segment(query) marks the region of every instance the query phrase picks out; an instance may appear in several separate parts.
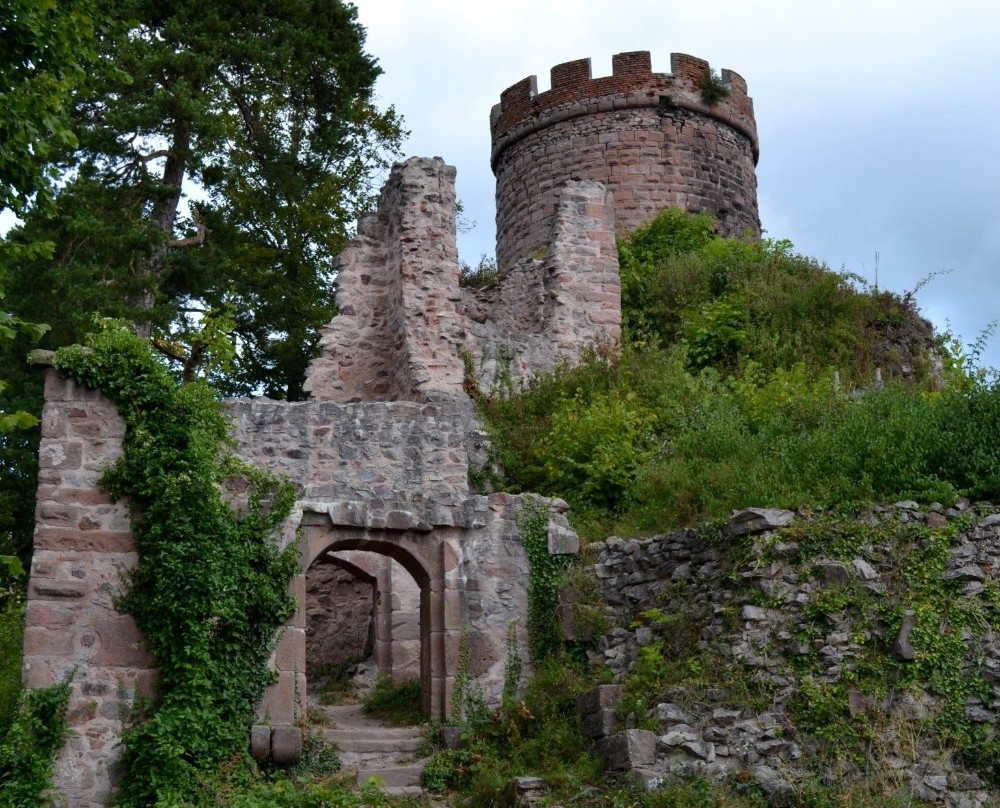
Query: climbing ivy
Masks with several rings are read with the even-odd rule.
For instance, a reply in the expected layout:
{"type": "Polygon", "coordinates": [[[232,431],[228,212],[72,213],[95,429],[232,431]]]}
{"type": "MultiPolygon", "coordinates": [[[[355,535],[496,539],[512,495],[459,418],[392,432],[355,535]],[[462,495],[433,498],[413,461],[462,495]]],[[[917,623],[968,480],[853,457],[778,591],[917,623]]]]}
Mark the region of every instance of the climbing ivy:
{"type": "Polygon", "coordinates": [[[550,554],[548,548],[548,509],[541,499],[529,497],[518,516],[518,525],[522,542],[527,551],[530,567],[530,574],[528,590],[528,625],[529,641],[532,658],[537,662],[558,652],[562,645],[557,616],[559,584],[570,560],[568,556],[550,554]]]}
{"type": "Polygon", "coordinates": [[[58,351],[55,362],[62,373],[111,397],[127,424],[123,457],[105,472],[101,485],[115,497],[128,500],[139,561],[119,608],[133,615],[155,657],[158,670],[157,695],[151,702],[137,704],[135,724],[124,733],[126,774],[121,786],[120,805],[137,808],[155,805],[196,806],[212,804],[211,783],[220,766],[244,765],[252,717],[266,687],[274,680],[267,664],[277,629],[295,610],[286,588],[298,565],[295,547],[280,550],[271,537],[293,503],[292,485],[237,461],[227,450],[227,424],[216,395],[204,381],[179,384],[123,322],[109,321],[89,339],[89,349],[76,346],[58,351]],[[247,484],[247,507],[236,508],[223,492],[223,481],[242,477],[247,484]]]}
{"type": "Polygon", "coordinates": [[[820,588],[803,608],[805,630],[800,638],[805,644],[831,631],[831,616],[849,617],[857,650],[836,681],[826,676],[828,664],[818,653],[806,654],[795,661],[802,683],[786,704],[797,728],[822,741],[829,752],[863,759],[875,729],[870,714],[853,714],[847,701],[852,690],[874,697],[873,704],[881,704],[890,693],[927,690],[938,702],[927,725],[969,765],[993,783],[1000,782],[1000,742],[971,721],[966,711],[972,697],[990,706],[994,703],[992,688],[980,670],[978,655],[985,634],[1000,627],[996,587],[989,581],[980,593],[963,593],[963,581],[945,575],[955,540],[970,527],[970,518],[956,518],[937,529],[884,516],[874,524],[865,524],[847,515],[833,515],[783,530],[780,540],[798,543],[805,563],[816,557],[834,558],[849,563],[853,558],[866,557],[882,568],[885,591],[877,595],[857,585],[820,588]],[[908,613],[912,618],[912,660],[897,660],[891,645],[908,613]]]}
{"type": "Polygon", "coordinates": [[[0,747],[0,804],[8,808],[36,808],[41,805],[40,794],[50,785],[54,756],[68,727],[65,715],[70,693],[69,684],[59,684],[51,687],[27,690],[23,692],[14,721],[0,747]]]}

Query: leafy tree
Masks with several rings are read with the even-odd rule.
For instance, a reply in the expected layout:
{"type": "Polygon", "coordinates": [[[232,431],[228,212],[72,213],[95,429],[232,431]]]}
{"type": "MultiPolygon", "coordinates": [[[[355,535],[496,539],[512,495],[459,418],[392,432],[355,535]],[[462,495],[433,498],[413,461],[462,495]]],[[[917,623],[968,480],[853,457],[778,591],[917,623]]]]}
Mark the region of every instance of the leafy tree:
{"type": "MultiPolygon", "coordinates": [[[[0,13],[0,167],[0,212],[17,216],[40,215],[50,210],[57,171],[54,161],[61,150],[73,148],[78,143],[70,113],[73,99],[85,95],[92,80],[98,73],[99,37],[111,35],[111,27],[97,17],[98,0],[8,0],[0,13]]],[[[3,400],[0,412],[0,552],[20,551],[26,557],[30,531],[35,479],[34,447],[38,439],[25,430],[37,423],[35,399],[25,399],[18,383],[23,373],[24,348],[40,338],[48,327],[24,318],[25,313],[14,300],[15,312],[5,306],[0,313],[0,345],[19,359],[0,381],[3,400]],[[16,537],[9,532],[19,524],[22,528],[16,537]]],[[[5,299],[11,268],[17,263],[45,261],[52,254],[53,242],[42,229],[29,238],[0,239],[0,300],[5,299]]],[[[0,564],[17,567],[11,556],[0,556],[0,564]]]]}
{"type": "Polygon", "coordinates": [[[55,176],[50,160],[55,146],[75,146],[77,141],[66,114],[73,93],[83,84],[97,57],[94,15],[97,0],[60,0],[57,7],[57,0],[8,0],[0,17],[0,41],[5,58],[0,63],[0,210],[10,210],[19,215],[25,213],[33,200],[49,198],[55,176]]]}
{"type": "Polygon", "coordinates": [[[22,262],[17,271],[17,291],[34,310],[52,312],[53,343],[78,340],[95,312],[138,320],[140,332],[154,336],[161,351],[191,371],[208,346],[200,337],[185,345],[205,317],[233,320],[239,357],[228,386],[234,393],[259,389],[273,373],[283,380],[266,388],[269,395],[299,397],[305,368],[319,328],[332,316],[332,263],[360,209],[368,206],[371,178],[397,148],[402,134],[395,111],[376,109],[372,87],[381,69],[364,50],[364,34],[353,7],[336,0],[173,0],[100,0],[103,14],[129,21],[127,37],[103,40],[103,57],[118,70],[103,77],[95,93],[76,105],[75,116],[81,128],[68,184],[58,195],[55,218],[32,217],[16,237],[30,240],[41,231],[51,232],[56,243],[55,262],[22,262]],[[195,184],[207,198],[191,203],[188,194],[195,184]]]}

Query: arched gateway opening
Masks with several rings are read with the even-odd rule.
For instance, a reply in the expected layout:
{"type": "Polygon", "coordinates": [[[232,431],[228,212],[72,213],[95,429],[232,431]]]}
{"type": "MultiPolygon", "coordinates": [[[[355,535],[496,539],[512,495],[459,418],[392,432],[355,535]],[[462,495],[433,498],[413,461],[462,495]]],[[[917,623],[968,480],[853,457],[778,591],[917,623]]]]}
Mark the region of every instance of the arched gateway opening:
{"type": "Polygon", "coordinates": [[[380,678],[388,678],[398,684],[420,678],[420,587],[402,565],[387,555],[367,550],[327,549],[306,570],[306,669],[308,696],[322,703],[369,692],[380,678]]]}
{"type": "Polygon", "coordinates": [[[527,662],[527,595],[529,564],[519,524],[523,508],[546,509],[549,553],[574,553],[579,542],[565,520],[565,503],[537,499],[528,506],[523,497],[500,493],[486,496],[472,496],[443,507],[433,502],[423,513],[385,508],[385,504],[353,500],[302,500],[283,531],[287,539],[297,541],[301,566],[291,585],[298,608],[294,617],[283,627],[273,661],[278,681],[266,692],[255,731],[260,738],[259,754],[292,760],[301,746],[300,720],[307,714],[307,571],[316,561],[333,555],[343,560],[374,553],[398,563],[419,588],[419,671],[422,711],[431,720],[443,721],[451,717],[451,698],[463,643],[468,655],[464,673],[473,679],[487,704],[499,704],[503,692],[507,660],[512,652],[527,662]]]}
{"type": "MultiPolygon", "coordinates": [[[[451,686],[449,659],[456,660],[461,633],[461,625],[458,592],[446,589],[446,572],[457,567],[459,560],[454,529],[444,528],[429,529],[377,528],[334,524],[328,513],[305,512],[299,529],[303,580],[294,587],[299,609],[293,624],[299,624],[303,629],[308,626],[305,579],[307,571],[317,563],[331,563],[350,571],[378,592],[380,571],[383,577],[382,592],[389,599],[392,586],[386,580],[387,564],[383,571],[362,568],[352,560],[352,550],[381,556],[396,562],[411,576],[419,591],[419,674],[422,696],[422,707],[428,718],[446,719],[451,686]]],[[[392,617],[391,602],[379,602],[376,594],[373,605],[376,660],[380,673],[392,673],[392,617]]],[[[302,650],[294,655],[308,662],[305,650],[306,638],[304,630],[290,635],[302,643],[302,650]]]]}

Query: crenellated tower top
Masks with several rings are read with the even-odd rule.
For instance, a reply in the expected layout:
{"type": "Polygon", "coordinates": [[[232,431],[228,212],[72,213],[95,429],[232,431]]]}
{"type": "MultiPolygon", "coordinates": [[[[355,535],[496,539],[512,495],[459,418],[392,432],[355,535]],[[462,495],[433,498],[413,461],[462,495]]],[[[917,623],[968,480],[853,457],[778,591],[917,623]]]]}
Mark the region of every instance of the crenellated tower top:
{"type": "Polygon", "coordinates": [[[709,62],[687,54],[671,54],[671,73],[654,73],[648,50],[614,55],[611,76],[593,78],[590,58],[560,64],[551,69],[551,89],[538,93],[536,76],[530,76],[505,89],[491,113],[492,167],[497,178],[498,260],[507,265],[542,246],[560,185],[575,177],[602,181],[616,196],[618,230],[633,228],[662,208],[673,204],[715,213],[725,234],[759,233],[754,169],[759,150],[752,103],[744,78],[731,70],[720,71],[726,97],[709,99],[704,89],[711,75],[709,62]]]}

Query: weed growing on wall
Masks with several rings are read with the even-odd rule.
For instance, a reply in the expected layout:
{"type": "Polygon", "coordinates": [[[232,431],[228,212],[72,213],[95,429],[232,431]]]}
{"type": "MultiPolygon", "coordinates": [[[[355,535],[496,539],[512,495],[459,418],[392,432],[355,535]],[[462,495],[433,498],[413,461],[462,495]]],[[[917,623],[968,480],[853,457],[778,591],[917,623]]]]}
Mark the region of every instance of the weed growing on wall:
{"type": "Polygon", "coordinates": [[[0,746],[0,804],[8,808],[37,808],[41,803],[41,792],[51,784],[54,756],[61,744],[68,727],[65,715],[70,693],[69,684],[61,684],[50,687],[23,691],[14,720],[0,746]]]}
{"type": "Polygon", "coordinates": [[[550,554],[548,547],[548,528],[549,516],[547,506],[538,498],[529,498],[517,519],[522,542],[528,554],[530,569],[528,592],[528,632],[532,659],[537,662],[558,652],[562,644],[557,615],[559,587],[564,573],[570,561],[571,556],[550,554]]]}
{"type": "Polygon", "coordinates": [[[271,537],[292,506],[292,485],[237,461],[227,451],[227,425],[214,392],[200,381],[179,385],[156,359],[147,345],[120,322],[105,322],[103,330],[91,337],[89,349],[76,347],[59,350],[55,361],[61,372],[88,387],[101,390],[114,401],[127,423],[123,457],[106,472],[101,484],[112,494],[129,502],[139,562],[119,608],[133,615],[156,659],[159,677],[156,698],[137,705],[137,723],[124,734],[126,775],[121,787],[120,805],[138,808],[153,805],[209,805],[211,780],[218,767],[244,757],[255,708],[273,677],[267,666],[277,629],[295,610],[286,588],[298,565],[295,547],[280,551],[271,537]],[[240,475],[249,482],[246,508],[237,508],[225,497],[220,483],[240,475]]]}
{"type": "Polygon", "coordinates": [[[955,537],[970,526],[969,519],[956,519],[936,530],[919,523],[885,518],[873,525],[860,523],[848,515],[834,515],[784,531],[781,540],[798,542],[805,565],[819,557],[850,563],[862,557],[883,570],[884,591],[877,594],[855,582],[847,585],[829,584],[815,591],[810,602],[803,606],[804,631],[800,641],[807,643],[825,637],[837,623],[849,620],[857,648],[836,681],[827,676],[828,663],[817,653],[805,654],[792,661],[800,676],[798,689],[786,705],[798,728],[818,741],[820,751],[835,756],[849,756],[862,763],[883,722],[897,719],[880,707],[891,694],[925,690],[936,697],[936,705],[923,730],[934,734],[943,748],[953,748],[968,765],[996,783],[998,743],[970,720],[966,711],[972,697],[993,702],[992,687],[981,674],[975,656],[985,634],[1000,627],[996,606],[997,594],[992,583],[976,594],[963,592],[964,581],[945,575],[955,537]],[[914,622],[910,637],[914,659],[900,662],[891,648],[906,615],[914,622]],[[851,692],[870,699],[870,708],[859,713],[849,708],[851,692]]]}

